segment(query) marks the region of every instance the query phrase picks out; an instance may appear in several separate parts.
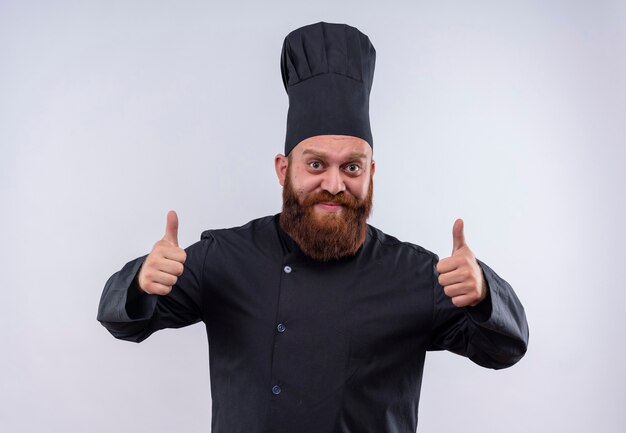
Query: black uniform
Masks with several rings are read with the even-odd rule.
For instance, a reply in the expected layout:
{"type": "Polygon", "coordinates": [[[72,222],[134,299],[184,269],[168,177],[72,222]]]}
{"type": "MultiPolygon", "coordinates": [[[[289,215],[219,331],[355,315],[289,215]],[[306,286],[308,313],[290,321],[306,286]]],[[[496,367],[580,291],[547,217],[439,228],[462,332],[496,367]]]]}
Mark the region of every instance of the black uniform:
{"type": "Polygon", "coordinates": [[[426,350],[448,350],[467,357],[481,366],[499,369],[517,363],[527,349],[528,331],[524,310],[509,284],[479,260],[489,288],[489,297],[476,308],[456,308],[437,282],[437,255],[417,245],[401,242],[369,225],[366,241],[355,256],[324,263],[309,259],[279,226],[278,215],[260,218],[238,228],[204,231],[200,241],[188,247],[184,271],[168,296],[138,295],[135,278],[145,256],[128,263],[105,283],[97,318],[117,338],[139,342],[158,329],[176,328],[204,321],[210,347],[210,372],[213,404],[212,425],[213,433],[381,433],[414,433],[417,425],[420,388],[426,350]]]}

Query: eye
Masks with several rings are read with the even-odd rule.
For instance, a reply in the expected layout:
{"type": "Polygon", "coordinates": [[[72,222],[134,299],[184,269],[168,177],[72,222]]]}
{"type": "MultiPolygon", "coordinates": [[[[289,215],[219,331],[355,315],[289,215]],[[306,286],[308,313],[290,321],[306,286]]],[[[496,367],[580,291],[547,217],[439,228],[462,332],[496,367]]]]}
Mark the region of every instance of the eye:
{"type": "Polygon", "coordinates": [[[321,162],[317,161],[313,161],[308,163],[309,167],[310,167],[316,170],[320,169],[322,166],[321,162]]]}
{"type": "Polygon", "coordinates": [[[361,166],[355,163],[350,163],[345,166],[345,170],[352,174],[358,174],[361,170],[361,166]]]}

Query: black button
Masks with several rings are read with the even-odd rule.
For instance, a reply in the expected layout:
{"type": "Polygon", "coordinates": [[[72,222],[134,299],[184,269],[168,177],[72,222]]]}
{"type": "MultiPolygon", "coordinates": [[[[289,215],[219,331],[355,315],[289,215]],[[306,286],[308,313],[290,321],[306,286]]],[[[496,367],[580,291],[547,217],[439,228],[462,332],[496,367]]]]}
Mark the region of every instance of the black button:
{"type": "Polygon", "coordinates": [[[281,393],[281,389],[280,386],[276,385],[272,387],[272,393],[276,395],[280,394],[281,393]]]}
{"type": "Polygon", "coordinates": [[[279,323],[277,326],[277,331],[281,333],[285,331],[286,330],[286,326],[282,323],[279,323]]]}

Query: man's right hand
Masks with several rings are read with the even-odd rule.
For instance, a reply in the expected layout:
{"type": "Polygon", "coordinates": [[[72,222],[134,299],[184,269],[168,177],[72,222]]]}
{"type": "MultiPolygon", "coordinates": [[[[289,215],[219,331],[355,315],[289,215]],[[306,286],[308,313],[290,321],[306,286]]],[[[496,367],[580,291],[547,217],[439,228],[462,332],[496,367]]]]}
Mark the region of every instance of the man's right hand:
{"type": "Polygon", "coordinates": [[[160,240],[156,242],[152,250],[143,263],[138,275],[138,284],[140,289],[146,293],[150,294],[165,295],[169,294],[173,286],[177,281],[177,277],[183,273],[186,256],[185,250],[179,247],[177,238],[178,226],[178,218],[176,212],[172,210],[168,212],[167,216],[166,231],[164,237],[160,240]]]}

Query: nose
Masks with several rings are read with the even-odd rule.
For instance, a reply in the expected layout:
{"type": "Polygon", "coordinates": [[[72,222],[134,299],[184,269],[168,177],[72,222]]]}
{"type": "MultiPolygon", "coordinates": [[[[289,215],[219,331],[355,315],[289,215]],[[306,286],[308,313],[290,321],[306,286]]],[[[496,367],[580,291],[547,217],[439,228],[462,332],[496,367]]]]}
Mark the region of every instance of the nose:
{"type": "Polygon", "coordinates": [[[321,188],[326,191],[334,195],[338,194],[341,192],[345,191],[345,185],[340,169],[334,167],[329,169],[324,173],[324,177],[322,181],[321,188]]]}

